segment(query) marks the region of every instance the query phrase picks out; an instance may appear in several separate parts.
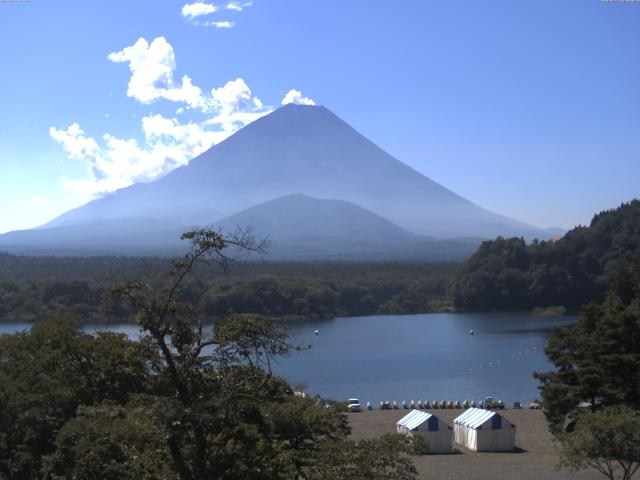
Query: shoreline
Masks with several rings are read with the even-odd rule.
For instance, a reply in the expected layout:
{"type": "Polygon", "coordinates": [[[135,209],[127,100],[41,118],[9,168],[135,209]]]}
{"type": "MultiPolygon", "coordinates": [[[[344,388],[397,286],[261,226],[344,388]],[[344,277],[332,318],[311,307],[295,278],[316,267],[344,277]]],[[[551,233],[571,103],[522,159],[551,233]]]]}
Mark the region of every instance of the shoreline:
{"type": "MultiPolygon", "coordinates": [[[[504,310],[475,310],[455,309],[452,305],[448,305],[441,308],[434,309],[424,312],[379,312],[359,314],[351,314],[345,313],[328,317],[318,314],[313,314],[303,315],[293,314],[277,316],[263,313],[247,313],[247,315],[260,315],[273,318],[286,323],[301,323],[307,321],[311,322],[316,321],[327,321],[339,319],[366,317],[403,316],[420,315],[455,314],[488,314],[497,315],[520,314],[528,314],[533,317],[546,318],[557,318],[578,316],[579,312],[575,312],[571,310],[566,310],[562,313],[550,311],[546,308],[536,307],[532,309],[524,309],[518,310],[514,309],[504,310]]],[[[80,322],[81,326],[103,326],[136,325],[135,321],[121,320],[110,322],[85,320],[80,322]]],[[[33,325],[41,320],[34,320],[32,321],[24,320],[0,319],[0,325],[20,324],[33,325]]],[[[212,322],[218,321],[222,317],[216,317],[211,319],[212,322]]],[[[55,312],[53,314],[49,316],[55,316],[55,312]]],[[[46,314],[43,318],[47,318],[46,314]]]]}

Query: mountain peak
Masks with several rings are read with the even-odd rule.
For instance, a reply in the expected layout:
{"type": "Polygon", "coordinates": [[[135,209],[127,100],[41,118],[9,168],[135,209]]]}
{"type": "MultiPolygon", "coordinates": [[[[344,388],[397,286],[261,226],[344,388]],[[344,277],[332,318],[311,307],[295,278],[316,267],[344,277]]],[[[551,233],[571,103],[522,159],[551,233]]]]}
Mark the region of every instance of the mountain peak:
{"type": "Polygon", "coordinates": [[[315,110],[328,110],[324,106],[318,105],[312,105],[293,103],[290,103],[283,105],[276,110],[304,110],[310,111],[315,110]]]}
{"type": "Polygon", "coordinates": [[[311,240],[315,243],[340,239],[345,242],[373,242],[416,241],[422,238],[403,229],[382,217],[351,202],[337,199],[322,199],[299,193],[293,193],[256,205],[217,222],[214,226],[228,230],[237,227],[251,227],[254,234],[260,237],[268,237],[273,240],[294,242],[303,239],[307,242],[311,240]]]}
{"type": "Polygon", "coordinates": [[[250,129],[254,126],[259,125],[274,123],[284,127],[304,126],[310,123],[315,125],[319,122],[339,122],[346,125],[341,119],[327,108],[320,105],[305,105],[290,103],[280,107],[244,128],[243,130],[250,129]]]}
{"type": "Polygon", "coordinates": [[[485,210],[437,183],[398,160],[366,138],[324,106],[288,104],[253,122],[183,166],[153,182],[133,185],[67,213],[50,223],[48,227],[85,223],[99,219],[138,218],[163,219],[176,223],[196,225],[210,224],[265,202],[296,193],[307,197],[295,197],[302,203],[309,197],[349,202],[373,213],[410,232],[431,237],[468,237],[523,236],[527,238],[547,238],[552,235],[547,232],[485,210]]]}

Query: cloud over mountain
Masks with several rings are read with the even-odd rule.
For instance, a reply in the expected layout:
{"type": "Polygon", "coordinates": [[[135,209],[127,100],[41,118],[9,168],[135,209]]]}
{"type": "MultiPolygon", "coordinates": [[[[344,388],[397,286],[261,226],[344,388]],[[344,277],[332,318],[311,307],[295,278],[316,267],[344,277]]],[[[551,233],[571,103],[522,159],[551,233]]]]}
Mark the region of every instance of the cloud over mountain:
{"type": "MultiPolygon", "coordinates": [[[[273,111],[272,107],[266,106],[252,91],[244,79],[239,77],[208,91],[194,84],[190,76],[184,74],[178,82],[175,76],[177,65],[173,47],[163,36],[150,41],[141,37],[133,44],[108,55],[110,62],[127,64],[131,73],[128,81],[127,96],[142,104],[148,105],[158,101],[167,101],[180,105],[175,113],[181,117],[167,117],[161,114],[149,114],[141,119],[141,138],[121,138],[106,132],[98,139],[84,132],[77,121],[65,128],[50,127],[49,132],[54,141],[60,144],[70,159],[84,162],[88,176],[78,179],[63,179],[62,183],[79,201],[86,201],[139,182],[148,182],[166,174],[177,167],[185,165],[193,158],[225,139],[244,126],[273,111]],[[206,114],[206,119],[185,119],[191,111],[206,114]]],[[[296,90],[291,90],[285,97],[296,103],[313,102],[296,90]]],[[[186,10],[193,14],[207,10],[199,4],[190,4],[193,8],[186,10]]]]}
{"type": "MultiPolygon", "coordinates": [[[[191,160],[188,152],[206,148],[200,140],[206,135],[226,135],[224,130],[210,132],[193,123],[185,125],[157,114],[143,118],[145,145],[105,135],[101,144],[85,134],[77,123],[64,130],[52,129],[51,135],[61,143],[71,157],[87,161],[91,187],[113,188],[117,183],[136,183],[69,211],[37,229],[0,236],[0,247],[22,252],[27,249],[45,252],[127,252],[176,247],[179,233],[195,226],[212,225],[228,229],[254,227],[257,234],[273,238],[278,258],[355,258],[422,258],[435,255],[466,256],[480,239],[499,235],[549,239],[551,233],[483,209],[392,157],[324,107],[290,103],[251,123],[222,142],[214,136],[206,142],[216,144],[191,160]],[[162,176],[158,173],[168,168],[176,168],[162,176]]],[[[222,104],[229,105],[226,117],[256,105],[244,82],[233,81],[211,94],[222,104]]]]}
{"type": "MultiPolygon", "coordinates": [[[[547,232],[485,210],[407,166],[378,147],[324,107],[288,104],[249,125],[179,168],[153,182],[134,185],[69,212],[52,222],[50,226],[58,226],[101,218],[165,218],[174,222],[182,221],[188,213],[196,224],[205,224],[275,198],[298,193],[321,199],[333,198],[351,202],[376,214],[411,232],[434,237],[494,237],[498,235],[546,238],[550,236],[547,232]],[[204,212],[199,216],[192,216],[191,212],[204,212]],[[215,209],[218,214],[212,215],[210,209],[215,209]]],[[[163,129],[178,134],[177,126],[158,118],[153,122],[153,130],[164,136],[163,129]]],[[[227,92],[233,99],[238,96],[230,86],[227,92]]]]}
{"type": "Polygon", "coordinates": [[[176,68],[174,49],[164,37],[157,37],[149,44],[145,38],[139,38],[134,44],[119,51],[110,53],[107,58],[114,63],[128,63],[131,75],[128,85],[127,96],[131,97],[142,103],[148,103],[161,98],[176,102],[184,102],[192,108],[206,109],[207,105],[200,88],[192,84],[191,78],[186,75],[182,77],[181,83],[177,86],[172,75],[176,68]]]}
{"type": "Polygon", "coordinates": [[[65,129],[50,128],[50,134],[53,139],[60,143],[70,158],[84,162],[87,169],[87,178],[75,180],[63,179],[64,186],[72,190],[79,199],[86,199],[108,193],[135,183],[151,181],[179,166],[187,164],[193,156],[203,152],[228,136],[226,132],[207,131],[195,123],[181,124],[175,119],[167,119],[159,114],[142,118],[142,124],[146,145],[141,145],[134,139],[124,140],[108,134],[103,135],[101,145],[93,138],[87,136],[76,122],[65,129]]]}
{"type": "Polygon", "coordinates": [[[291,89],[283,98],[281,102],[282,105],[292,104],[307,105],[316,105],[315,101],[309,98],[304,96],[299,90],[291,89]]]}

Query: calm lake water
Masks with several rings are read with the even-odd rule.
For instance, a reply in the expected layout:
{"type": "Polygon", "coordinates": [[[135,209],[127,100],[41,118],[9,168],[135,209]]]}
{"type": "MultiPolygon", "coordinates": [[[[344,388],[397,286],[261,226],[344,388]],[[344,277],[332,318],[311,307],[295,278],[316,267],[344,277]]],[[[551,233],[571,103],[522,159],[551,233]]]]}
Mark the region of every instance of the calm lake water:
{"type": "MultiPolygon", "coordinates": [[[[295,344],[312,345],[309,349],[279,360],[274,369],[294,385],[305,385],[307,392],[335,399],[360,398],[361,402],[388,400],[480,400],[487,396],[499,397],[510,405],[514,401],[527,403],[539,397],[533,371],[548,371],[551,367],[542,351],[555,326],[565,326],[576,322],[576,317],[543,318],[521,313],[456,314],[439,314],[345,317],[328,320],[306,321],[288,323],[291,339],[295,344]],[[319,335],[313,335],[317,328],[319,335]]],[[[108,327],[137,339],[137,327],[129,324],[108,327]]],[[[28,324],[0,324],[0,333],[10,333],[28,328],[28,324]]],[[[91,332],[101,328],[93,326],[86,329],[91,332]]]]}

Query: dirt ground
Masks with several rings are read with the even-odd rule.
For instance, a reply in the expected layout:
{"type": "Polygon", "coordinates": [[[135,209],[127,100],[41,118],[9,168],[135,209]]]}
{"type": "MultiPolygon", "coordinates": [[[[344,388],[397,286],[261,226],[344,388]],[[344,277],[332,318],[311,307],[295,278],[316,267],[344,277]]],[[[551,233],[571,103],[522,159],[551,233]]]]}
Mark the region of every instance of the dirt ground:
{"type": "MultiPolygon", "coordinates": [[[[428,455],[413,458],[420,479],[442,479],[487,480],[506,479],[529,480],[555,480],[568,479],[593,480],[605,478],[594,470],[572,473],[566,470],[557,471],[556,466],[559,460],[559,454],[550,434],[542,410],[506,410],[500,412],[506,419],[516,425],[516,451],[507,453],[478,453],[470,451],[455,443],[456,452],[452,454],[428,455]]],[[[396,432],[396,422],[409,412],[407,410],[375,410],[348,414],[353,439],[374,438],[388,432],[396,432]]],[[[463,411],[462,410],[429,410],[442,420],[453,426],[452,420],[463,411]]]]}

